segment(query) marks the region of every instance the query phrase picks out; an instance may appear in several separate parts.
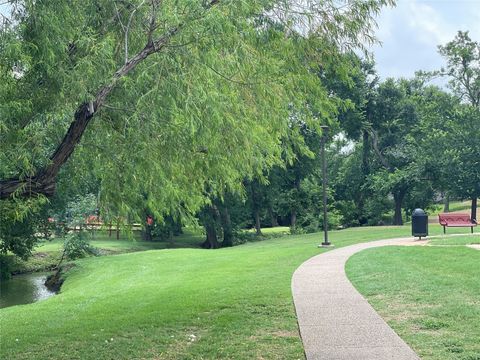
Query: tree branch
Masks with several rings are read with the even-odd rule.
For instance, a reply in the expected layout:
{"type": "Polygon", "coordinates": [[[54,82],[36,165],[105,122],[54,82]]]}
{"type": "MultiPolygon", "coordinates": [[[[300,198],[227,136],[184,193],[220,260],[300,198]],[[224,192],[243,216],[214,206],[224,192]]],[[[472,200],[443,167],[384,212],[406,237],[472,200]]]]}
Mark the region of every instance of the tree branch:
{"type": "Polygon", "coordinates": [[[52,196],[55,191],[55,181],[60,169],[66,162],[73,152],[75,148],[80,141],[90,121],[104,104],[107,97],[115,87],[120,79],[125,76],[137,66],[141,62],[151,54],[161,51],[169,41],[179,30],[179,26],[172,28],[162,36],[151,43],[146,45],[143,49],[129,60],[118,70],[114,74],[110,82],[99,89],[93,101],[83,103],[78,107],[74,115],[74,119],[66,133],[62,141],[50,158],[50,164],[39,171],[33,176],[25,179],[15,178],[0,181],[0,199],[4,199],[13,195],[26,196],[31,196],[34,194],[42,194],[48,196],[52,196]]]}
{"type": "Polygon", "coordinates": [[[372,142],[374,150],[377,156],[384,167],[391,172],[393,168],[381,152],[378,146],[378,136],[376,132],[372,129],[371,128],[370,133],[373,141],[372,142]]]}
{"type": "Polygon", "coordinates": [[[125,48],[125,65],[128,61],[128,35],[130,27],[133,17],[135,13],[145,2],[145,0],[143,0],[138,6],[134,8],[134,9],[130,15],[128,22],[125,28],[124,46],[125,48]]]}
{"type": "MultiPolygon", "coordinates": [[[[50,164],[44,168],[39,170],[35,175],[25,178],[13,178],[0,181],[0,199],[6,199],[12,196],[21,196],[28,197],[41,194],[48,196],[52,196],[55,191],[56,178],[61,168],[69,158],[80,141],[90,121],[105,103],[106,99],[116,86],[119,80],[124,77],[136,67],[140,63],[149,56],[164,49],[174,35],[178,33],[185,25],[181,23],[176,26],[171,28],[154,41],[148,41],[145,47],[133,57],[127,60],[123,66],[114,73],[110,81],[98,90],[93,100],[79,105],[74,115],[74,119],[61,142],[50,158],[50,164]]],[[[220,2],[220,0],[211,0],[204,7],[205,11],[209,10],[220,2]]]]}

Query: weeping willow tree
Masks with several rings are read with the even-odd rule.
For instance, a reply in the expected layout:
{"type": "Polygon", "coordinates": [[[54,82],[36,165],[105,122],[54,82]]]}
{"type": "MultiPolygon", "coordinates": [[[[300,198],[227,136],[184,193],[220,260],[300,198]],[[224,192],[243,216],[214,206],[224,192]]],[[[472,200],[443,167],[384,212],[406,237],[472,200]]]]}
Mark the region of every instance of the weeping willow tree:
{"type": "Polygon", "coordinates": [[[85,174],[93,174],[99,183],[101,203],[123,215],[138,216],[146,206],[157,215],[168,213],[193,213],[215,194],[221,196],[224,190],[241,191],[242,179],[260,175],[271,167],[292,158],[292,146],[304,148],[302,137],[292,122],[306,124],[315,131],[320,131],[320,125],[334,121],[338,101],[327,92],[317,75],[321,69],[338,67],[340,76],[348,76],[348,69],[342,66],[338,56],[342,51],[362,47],[373,40],[374,15],[385,5],[392,5],[392,0],[346,1],[323,0],[312,1],[263,0],[259,1],[207,0],[134,0],[31,1],[10,1],[3,8],[0,48],[0,137],[0,193],[4,219],[19,220],[54,194],[60,177],[71,183],[85,174]]]}

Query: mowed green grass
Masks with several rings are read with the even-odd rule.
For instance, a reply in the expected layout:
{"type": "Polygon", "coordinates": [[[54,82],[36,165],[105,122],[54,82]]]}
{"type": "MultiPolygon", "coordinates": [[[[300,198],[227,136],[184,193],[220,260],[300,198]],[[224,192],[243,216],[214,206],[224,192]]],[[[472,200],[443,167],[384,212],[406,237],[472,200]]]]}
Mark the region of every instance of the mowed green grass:
{"type": "MultiPolygon", "coordinates": [[[[182,235],[174,237],[174,241],[142,241],[138,232],[134,232],[132,237],[128,237],[122,233],[119,239],[116,239],[116,233],[112,230],[112,236],[109,236],[108,231],[95,231],[94,236],[89,239],[90,244],[96,248],[116,252],[128,252],[149,250],[170,248],[191,247],[198,247],[203,240],[202,236],[192,231],[187,231],[182,235]]],[[[56,251],[60,252],[64,242],[64,238],[58,238],[50,241],[43,241],[35,248],[35,252],[52,252],[56,251]]]]}
{"type": "Polygon", "coordinates": [[[476,229],[476,233],[465,236],[443,236],[435,237],[430,239],[429,244],[433,246],[445,246],[447,245],[458,246],[474,244],[480,244],[480,229],[476,229]]]}
{"type": "MultiPolygon", "coordinates": [[[[297,236],[286,236],[219,250],[185,249],[155,250],[91,258],[77,261],[77,266],[70,271],[59,295],[38,303],[0,309],[1,339],[0,358],[11,359],[293,359],[303,359],[303,349],[298,333],[290,286],[292,273],[303,261],[326,250],[317,248],[322,239],[322,233],[297,236]]],[[[364,241],[410,235],[410,226],[358,228],[332,232],[330,237],[336,248],[364,241]]],[[[432,227],[432,232],[441,233],[441,228],[432,227]]]]}
{"type": "MultiPolygon", "coordinates": [[[[385,247],[366,250],[354,255],[346,264],[347,275],[357,289],[365,296],[375,309],[388,323],[417,353],[423,359],[435,359],[476,360],[480,359],[480,251],[461,246],[427,246],[425,247],[385,247]]],[[[448,238],[450,243],[465,244],[480,241],[480,235],[448,238]]],[[[435,239],[430,244],[435,245],[441,239],[435,239]]]]}
{"type": "MultiPolygon", "coordinates": [[[[303,349],[298,335],[290,288],[291,274],[304,260],[325,250],[316,247],[322,240],[321,234],[298,236],[287,236],[219,250],[181,249],[148,251],[84,259],[69,273],[61,294],[39,303],[0,309],[2,336],[0,357],[8,359],[153,359],[217,359],[290,359],[303,358],[303,349]]],[[[361,241],[408,235],[409,227],[351,229],[332,233],[331,238],[338,247],[361,241]]]]}
{"type": "MultiPolygon", "coordinates": [[[[94,237],[89,239],[89,243],[102,254],[115,254],[159,249],[174,248],[198,248],[204,239],[202,235],[190,230],[186,230],[184,234],[177,236],[171,241],[156,241],[150,242],[141,240],[138,232],[134,232],[133,236],[129,237],[122,233],[118,240],[114,231],[110,237],[108,231],[100,230],[95,232],[94,237]]],[[[64,241],[63,237],[40,242],[35,248],[31,257],[26,261],[16,258],[15,263],[12,269],[14,273],[26,273],[38,271],[45,271],[54,268],[61,259],[64,241]]]]}

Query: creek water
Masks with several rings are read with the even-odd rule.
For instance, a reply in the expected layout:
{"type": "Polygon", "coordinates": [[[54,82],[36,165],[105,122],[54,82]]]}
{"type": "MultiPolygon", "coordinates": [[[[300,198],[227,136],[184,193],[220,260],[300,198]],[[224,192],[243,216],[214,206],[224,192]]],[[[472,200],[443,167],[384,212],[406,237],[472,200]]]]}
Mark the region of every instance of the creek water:
{"type": "Polygon", "coordinates": [[[32,273],[30,274],[13,275],[11,279],[5,280],[0,280],[0,308],[8,307],[15,305],[31,303],[45,299],[55,294],[55,292],[48,290],[44,284],[44,283],[49,273],[32,273]]]}

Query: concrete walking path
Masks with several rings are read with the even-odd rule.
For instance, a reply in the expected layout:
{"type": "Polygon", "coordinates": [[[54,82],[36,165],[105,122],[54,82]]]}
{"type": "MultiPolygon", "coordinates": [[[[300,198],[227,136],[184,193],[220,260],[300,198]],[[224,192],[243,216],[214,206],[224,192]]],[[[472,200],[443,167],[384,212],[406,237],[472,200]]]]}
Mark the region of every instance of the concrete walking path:
{"type": "Polygon", "coordinates": [[[361,243],[329,251],[316,256],[303,263],[295,272],[292,279],[292,292],[301,336],[307,360],[319,359],[332,360],[336,359],[361,360],[419,360],[418,356],[389,326],[375,311],[357,290],[353,286],[347,278],[344,267],[349,257],[358,252],[365,249],[389,245],[406,245],[415,244],[411,237],[361,243]]]}

